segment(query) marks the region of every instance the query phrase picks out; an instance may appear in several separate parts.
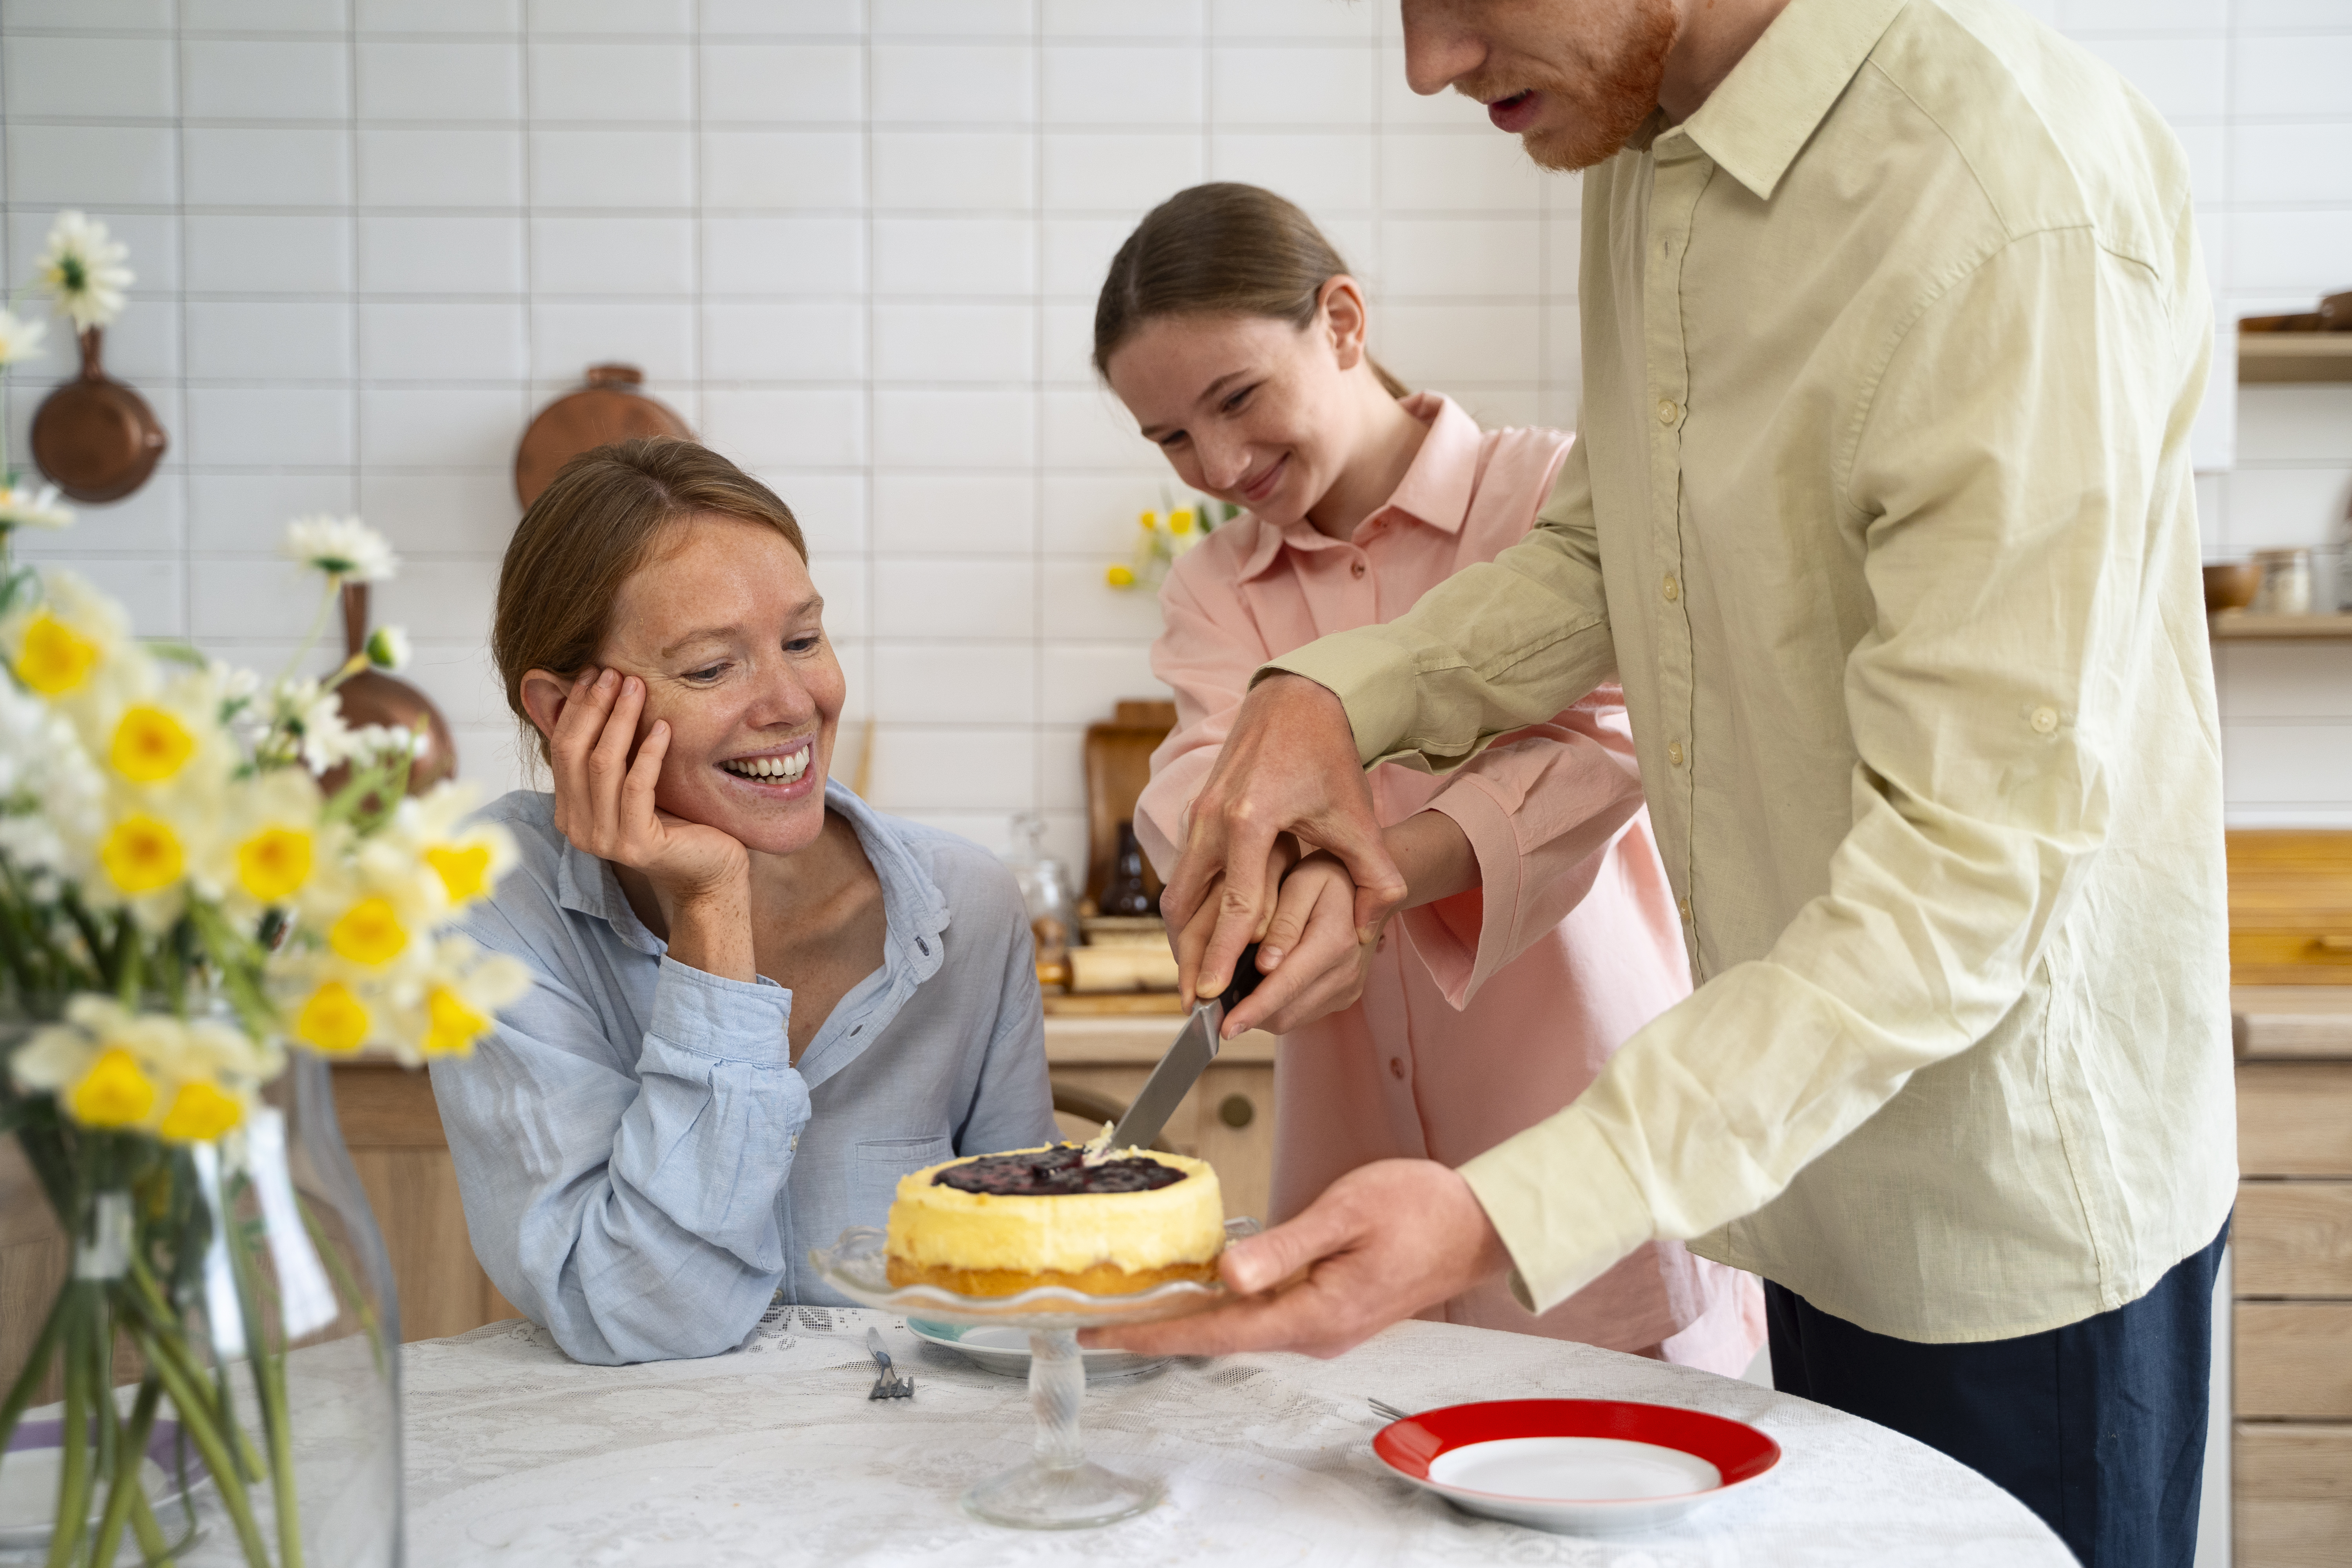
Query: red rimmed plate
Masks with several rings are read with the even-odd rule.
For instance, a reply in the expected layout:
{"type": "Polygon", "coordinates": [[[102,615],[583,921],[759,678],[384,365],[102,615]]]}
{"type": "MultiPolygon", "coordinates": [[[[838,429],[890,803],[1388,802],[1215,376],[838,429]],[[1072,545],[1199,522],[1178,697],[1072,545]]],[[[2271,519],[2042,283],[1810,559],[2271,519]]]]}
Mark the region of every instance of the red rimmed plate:
{"type": "Polygon", "coordinates": [[[1401,1477],[1469,1511],[1559,1533],[1607,1534],[1643,1530],[1667,1522],[1757,1479],[1779,1463],[1782,1450],[1768,1435],[1738,1421],[1682,1408],[1621,1401],[1537,1399],[1466,1404],[1428,1411],[1384,1428],[1372,1439],[1375,1454],[1401,1477]]]}

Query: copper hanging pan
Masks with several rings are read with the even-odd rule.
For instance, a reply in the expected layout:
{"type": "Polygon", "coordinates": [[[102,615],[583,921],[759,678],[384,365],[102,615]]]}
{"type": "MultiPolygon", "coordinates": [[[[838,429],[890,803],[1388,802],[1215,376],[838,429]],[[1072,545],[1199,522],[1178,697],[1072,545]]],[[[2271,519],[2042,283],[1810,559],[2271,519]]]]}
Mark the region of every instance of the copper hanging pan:
{"type": "Polygon", "coordinates": [[[551,403],[532,421],[519,445],[514,473],[517,494],[526,510],[565,462],[581,453],[609,443],[642,437],[667,436],[692,440],[692,431],[675,412],[657,400],[636,390],[644,377],[636,366],[620,363],[590,365],[586,374],[587,385],[551,403]]]}
{"type": "MultiPolygon", "coordinates": [[[[426,740],[411,763],[406,793],[417,796],[457,773],[457,760],[453,738],[446,723],[434,703],[417,688],[372,667],[349,677],[336,689],[342,719],[352,729],[373,724],[413,732],[422,724],[426,740]]],[[[348,657],[358,657],[365,647],[370,630],[369,586],[352,582],[342,588],[342,608],[348,657]]],[[[331,771],[320,781],[331,795],[349,778],[348,765],[331,771]]]]}
{"type": "Polygon", "coordinates": [[[86,503],[109,503],[130,495],[147,480],[167,447],[167,437],[148,404],[131,387],[104,374],[101,360],[101,328],[90,327],[79,334],[80,374],[54,389],[36,413],[31,428],[31,449],[39,470],[70,499],[86,503]]]}

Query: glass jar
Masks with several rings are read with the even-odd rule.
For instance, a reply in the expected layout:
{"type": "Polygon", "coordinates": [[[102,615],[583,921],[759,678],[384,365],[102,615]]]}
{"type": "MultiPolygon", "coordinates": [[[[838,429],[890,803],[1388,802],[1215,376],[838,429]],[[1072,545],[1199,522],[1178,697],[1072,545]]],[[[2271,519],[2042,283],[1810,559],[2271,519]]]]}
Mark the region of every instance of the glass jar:
{"type": "Polygon", "coordinates": [[[2313,585],[2310,551],[2299,548],[2256,552],[2253,557],[2262,577],[2249,613],[2264,615],[2302,616],[2313,613],[2313,585]]]}
{"type": "MultiPolygon", "coordinates": [[[[0,1412],[0,1507],[9,1521],[0,1546],[47,1563],[173,1562],[245,1568],[398,1568],[404,1563],[397,1306],[383,1244],[336,1123],[329,1069],[320,1058],[298,1051],[239,1126],[209,1142],[173,1143],[140,1131],[95,1131],[63,1120],[53,1103],[0,1085],[0,1124],[23,1157],[0,1166],[0,1198],[18,1219],[16,1247],[39,1254],[52,1284],[47,1311],[0,1324],[0,1373],[9,1392],[0,1412]],[[44,1204],[57,1224],[42,1237],[28,1215],[44,1204]]],[[[26,1041],[37,1021],[0,1021],[0,1058],[26,1041]]]]}

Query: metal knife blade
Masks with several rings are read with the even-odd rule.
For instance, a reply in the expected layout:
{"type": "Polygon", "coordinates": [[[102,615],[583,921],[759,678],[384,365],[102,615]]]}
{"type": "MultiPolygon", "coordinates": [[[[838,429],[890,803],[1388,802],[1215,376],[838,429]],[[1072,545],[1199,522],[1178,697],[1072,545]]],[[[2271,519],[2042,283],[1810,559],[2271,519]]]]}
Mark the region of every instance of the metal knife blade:
{"type": "Polygon", "coordinates": [[[1258,948],[1255,943],[1246,948],[1236,963],[1233,981],[1222,995],[1198,1005],[1111,1133],[1110,1148],[1150,1147],[1158,1137],[1172,1113],[1218,1053],[1222,1025],[1227,1014],[1253,991],[1261,977],[1256,965],[1258,948]]]}
{"type": "Polygon", "coordinates": [[[869,1325],[866,1336],[866,1345],[880,1371],[887,1373],[893,1370],[891,1359],[877,1329],[869,1325]]]}

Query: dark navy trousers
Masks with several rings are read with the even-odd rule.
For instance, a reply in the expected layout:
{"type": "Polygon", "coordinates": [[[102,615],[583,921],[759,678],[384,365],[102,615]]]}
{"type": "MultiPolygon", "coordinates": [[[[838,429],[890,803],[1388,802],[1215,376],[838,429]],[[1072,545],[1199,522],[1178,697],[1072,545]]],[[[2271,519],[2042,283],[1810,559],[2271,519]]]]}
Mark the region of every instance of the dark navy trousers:
{"type": "Polygon", "coordinates": [[[1969,1466],[2015,1495],[2050,1525],[2087,1568],[2193,1568],[2208,1426],[2213,1289],[2228,1226],[2210,1246],[2174,1266],[2146,1296],[2119,1308],[2047,1332],[1987,1342],[1927,1345],[1874,1333],[1819,1310],[1785,1287],[1765,1282],[1770,1356],[1775,1387],[1898,1430],[1969,1466]]]}

